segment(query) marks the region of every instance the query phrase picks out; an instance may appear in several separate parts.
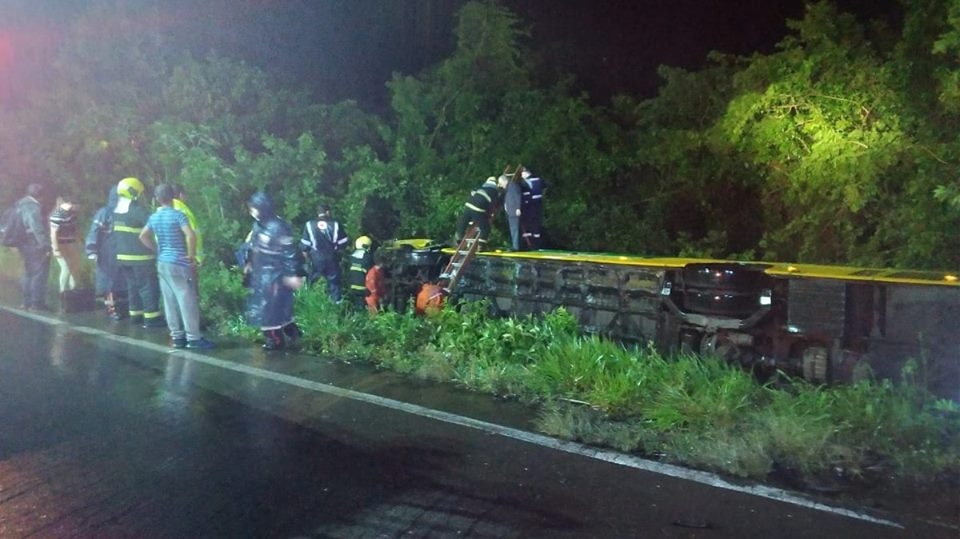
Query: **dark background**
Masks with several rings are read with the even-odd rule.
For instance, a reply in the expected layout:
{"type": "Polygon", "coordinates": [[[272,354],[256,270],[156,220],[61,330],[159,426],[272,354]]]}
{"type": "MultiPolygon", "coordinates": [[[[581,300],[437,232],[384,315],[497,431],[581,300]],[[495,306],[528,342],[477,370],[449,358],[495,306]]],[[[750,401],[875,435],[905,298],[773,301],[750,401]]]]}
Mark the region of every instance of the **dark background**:
{"type": "MultiPolygon", "coordinates": [[[[372,111],[384,112],[389,104],[385,84],[394,72],[413,75],[450,55],[455,45],[456,14],[465,1],[457,0],[129,0],[143,16],[143,30],[157,33],[169,49],[187,48],[199,57],[212,49],[225,56],[237,56],[265,70],[281,84],[304,87],[324,104],[353,98],[372,111]]],[[[741,55],[771,52],[787,32],[786,20],[802,18],[804,2],[793,0],[501,0],[501,4],[517,14],[530,35],[525,45],[535,54],[543,74],[571,73],[596,104],[604,104],[612,94],[623,93],[642,98],[655,96],[659,82],[655,69],[662,64],[695,70],[704,65],[708,51],[714,50],[741,55]]],[[[10,77],[30,77],[50,63],[50,55],[63,40],[65,30],[90,4],[71,0],[0,0],[0,98],[9,98],[27,86],[10,84],[10,77]]],[[[838,6],[866,18],[884,18],[896,25],[896,0],[837,0],[838,6]]],[[[105,39],[111,34],[110,21],[103,21],[105,39]]]]}

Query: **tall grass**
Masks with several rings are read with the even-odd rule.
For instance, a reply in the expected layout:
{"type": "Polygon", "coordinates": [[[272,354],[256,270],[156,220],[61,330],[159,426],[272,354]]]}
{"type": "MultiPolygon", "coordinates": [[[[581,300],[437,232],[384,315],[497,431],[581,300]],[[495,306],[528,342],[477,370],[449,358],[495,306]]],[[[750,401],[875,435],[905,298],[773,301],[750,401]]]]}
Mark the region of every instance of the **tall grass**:
{"type": "MultiPolygon", "coordinates": [[[[322,290],[306,289],[297,294],[297,309],[309,351],[349,361],[369,361],[381,367],[427,379],[451,382],[479,391],[519,398],[539,406],[538,428],[549,434],[745,477],[761,478],[775,468],[813,475],[840,470],[853,479],[879,467],[889,474],[917,478],[960,472],[960,408],[953,402],[934,399],[907,369],[907,378],[898,384],[862,382],[851,386],[821,387],[798,381],[781,385],[761,384],[746,372],[719,359],[689,355],[666,359],[648,346],[629,346],[593,335],[580,335],[575,319],[562,308],[541,318],[501,318],[489,316],[488,304],[480,302],[457,305],[425,318],[389,311],[373,317],[330,302],[322,290]]],[[[219,293],[236,292],[232,285],[219,293]]]]}

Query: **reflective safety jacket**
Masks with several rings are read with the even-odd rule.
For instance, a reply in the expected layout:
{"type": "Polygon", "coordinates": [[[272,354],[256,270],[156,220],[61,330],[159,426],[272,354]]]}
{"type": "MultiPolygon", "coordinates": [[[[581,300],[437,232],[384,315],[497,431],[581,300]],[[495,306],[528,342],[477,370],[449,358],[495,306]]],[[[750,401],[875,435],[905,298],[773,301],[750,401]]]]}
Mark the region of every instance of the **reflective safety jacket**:
{"type": "Polygon", "coordinates": [[[535,176],[531,176],[523,180],[525,187],[523,194],[523,201],[524,205],[539,204],[542,199],[545,186],[543,180],[540,178],[535,176]]]}
{"type": "Polygon", "coordinates": [[[499,193],[496,181],[488,180],[478,189],[471,192],[470,198],[465,204],[466,208],[477,212],[486,213],[490,212],[494,207],[499,198],[499,193]]]}
{"type": "Polygon", "coordinates": [[[350,255],[350,266],[347,280],[350,292],[357,295],[365,296],[367,292],[365,281],[367,273],[373,264],[373,260],[372,253],[367,249],[357,249],[350,255]]]}
{"type": "Polygon", "coordinates": [[[333,259],[338,258],[340,253],[345,249],[349,241],[348,236],[338,222],[332,219],[320,219],[316,221],[308,221],[305,225],[303,234],[301,238],[301,248],[309,254],[312,250],[311,259],[318,257],[322,259],[333,259]]]}
{"type": "Polygon", "coordinates": [[[173,208],[180,211],[185,214],[191,227],[194,231],[195,235],[195,258],[198,264],[202,263],[203,257],[203,246],[202,235],[198,228],[198,224],[195,216],[191,209],[181,199],[173,198],[173,208]]]}
{"type": "Polygon", "coordinates": [[[121,265],[155,264],[155,253],[146,247],[139,239],[140,232],[145,225],[150,215],[149,211],[137,201],[130,202],[129,207],[123,202],[127,199],[121,199],[112,216],[112,233],[113,243],[116,250],[116,260],[121,265]]]}

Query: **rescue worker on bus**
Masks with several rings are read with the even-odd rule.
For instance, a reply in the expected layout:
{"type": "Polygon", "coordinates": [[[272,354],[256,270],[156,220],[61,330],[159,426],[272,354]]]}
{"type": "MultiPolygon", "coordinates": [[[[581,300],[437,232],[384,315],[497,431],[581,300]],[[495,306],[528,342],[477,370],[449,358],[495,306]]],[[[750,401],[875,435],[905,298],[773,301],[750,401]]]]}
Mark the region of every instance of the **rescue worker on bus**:
{"type": "Polygon", "coordinates": [[[521,230],[522,208],[525,197],[525,184],[521,178],[508,177],[507,183],[504,196],[504,209],[509,228],[510,238],[510,249],[514,251],[521,251],[521,230]]]}
{"type": "Polygon", "coordinates": [[[500,192],[507,187],[507,176],[496,177],[490,176],[479,188],[471,192],[470,197],[465,204],[463,212],[458,223],[455,239],[458,244],[462,240],[467,229],[472,224],[476,225],[479,230],[480,251],[481,251],[489,239],[491,216],[500,200],[500,192]]]}
{"type": "Polygon", "coordinates": [[[112,216],[112,236],[116,252],[116,259],[128,291],[128,311],[131,322],[141,324],[145,328],[158,328],[166,326],[159,308],[159,282],[157,272],[155,254],[140,241],[139,235],[150,216],[150,210],[140,201],[145,187],[138,178],[128,177],[120,181],[117,186],[118,201],[112,216]]]}
{"type": "Polygon", "coordinates": [[[309,284],[313,284],[322,276],[326,281],[328,294],[335,303],[339,303],[342,298],[341,281],[341,266],[340,261],[341,253],[346,249],[349,239],[341,224],[332,218],[330,206],[324,202],[317,206],[318,219],[306,222],[301,240],[301,247],[310,262],[309,284]]]}
{"type": "Polygon", "coordinates": [[[355,242],[355,249],[350,257],[350,263],[347,280],[349,293],[352,303],[358,311],[366,310],[366,300],[368,293],[365,283],[367,273],[373,265],[372,240],[367,236],[360,236],[355,242]]]}
{"type": "Polygon", "coordinates": [[[532,174],[525,166],[520,174],[524,183],[523,196],[523,202],[521,210],[520,221],[523,241],[521,243],[527,250],[539,250],[542,245],[541,234],[543,215],[543,197],[545,190],[545,183],[541,178],[532,174]]]}

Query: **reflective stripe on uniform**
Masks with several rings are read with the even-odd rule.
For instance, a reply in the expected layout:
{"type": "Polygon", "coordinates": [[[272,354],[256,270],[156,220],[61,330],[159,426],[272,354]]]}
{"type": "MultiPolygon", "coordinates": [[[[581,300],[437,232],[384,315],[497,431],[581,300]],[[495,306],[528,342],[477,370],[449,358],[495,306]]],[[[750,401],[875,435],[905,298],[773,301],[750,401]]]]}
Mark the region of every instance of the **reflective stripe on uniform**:
{"type": "Polygon", "coordinates": [[[117,260],[130,261],[147,261],[156,259],[154,254],[146,255],[119,254],[118,254],[116,256],[117,260]]]}

